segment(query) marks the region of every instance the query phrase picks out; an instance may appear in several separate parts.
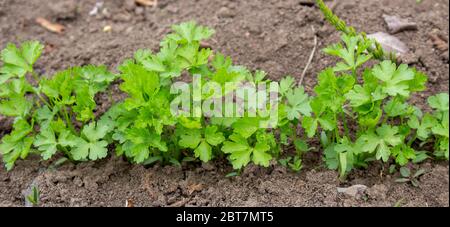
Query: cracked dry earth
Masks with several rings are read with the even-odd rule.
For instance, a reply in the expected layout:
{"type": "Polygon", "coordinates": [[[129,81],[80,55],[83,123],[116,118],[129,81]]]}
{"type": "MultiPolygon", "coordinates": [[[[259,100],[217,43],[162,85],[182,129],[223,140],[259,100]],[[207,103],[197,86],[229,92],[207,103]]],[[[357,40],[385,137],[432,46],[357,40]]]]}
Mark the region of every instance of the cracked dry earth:
{"type": "MultiPolygon", "coordinates": [[[[449,162],[427,161],[419,166],[427,171],[420,179],[419,187],[395,183],[398,173],[389,176],[388,165],[373,164],[367,169],[354,171],[344,183],[337,181],[337,172],[327,170],[322,165],[320,152],[312,152],[305,156],[305,168],[299,173],[294,173],[275,163],[268,168],[260,168],[250,164],[239,177],[228,178],[224,176],[233,169],[222,159],[208,164],[184,164],[182,168],[158,165],[148,168],[133,166],[120,158],[112,157],[96,162],[76,164],[66,163],[57,168],[50,168],[51,162],[39,162],[39,157],[31,157],[27,160],[17,162],[16,166],[10,173],[0,168],[0,206],[26,206],[24,196],[36,185],[41,193],[40,206],[124,206],[127,200],[137,206],[395,206],[449,206],[449,162]],[[339,193],[336,189],[357,184],[367,185],[367,189],[354,197],[339,193]]],[[[312,25],[317,32],[320,49],[339,39],[339,34],[325,22],[317,8],[300,0],[237,1],[225,0],[160,0],[157,7],[147,8],[135,5],[132,1],[112,0],[104,1],[104,7],[108,10],[95,16],[89,16],[89,12],[95,4],[95,0],[78,1],[64,0],[0,0],[0,46],[4,47],[8,41],[17,42],[35,38],[46,44],[45,53],[36,65],[39,71],[49,74],[73,65],[94,64],[104,64],[114,70],[119,62],[128,57],[139,48],[157,49],[159,41],[170,29],[170,25],[191,19],[215,29],[217,33],[209,43],[213,48],[231,56],[237,64],[267,71],[272,79],[278,79],[288,74],[298,78],[306,63],[313,45],[312,25]],[[34,23],[36,17],[43,17],[66,26],[64,34],[51,33],[34,23]],[[103,32],[104,26],[111,26],[111,32],[103,32]]],[[[336,13],[356,28],[371,33],[388,30],[381,15],[388,14],[410,19],[418,24],[417,31],[404,31],[395,35],[410,48],[408,63],[427,73],[429,77],[428,90],[413,98],[413,102],[422,106],[429,95],[448,90],[449,82],[448,38],[449,2],[445,0],[425,0],[418,4],[413,0],[340,0],[335,9],[336,13]],[[442,37],[443,44],[437,46],[432,36],[442,37]]],[[[311,93],[317,72],[334,63],[334,59],[318,51],[304,81],[307,91],[311,93]]],[[[11,131],[11,119],[0,117],[0,137],[11,131]]],[[[111,105],[106,98],[98,97],[99,112],[111,105]]],[[[116,83],[113,88],[115,98],[119,99],[124,96],[118,91],[116,83]]]]}

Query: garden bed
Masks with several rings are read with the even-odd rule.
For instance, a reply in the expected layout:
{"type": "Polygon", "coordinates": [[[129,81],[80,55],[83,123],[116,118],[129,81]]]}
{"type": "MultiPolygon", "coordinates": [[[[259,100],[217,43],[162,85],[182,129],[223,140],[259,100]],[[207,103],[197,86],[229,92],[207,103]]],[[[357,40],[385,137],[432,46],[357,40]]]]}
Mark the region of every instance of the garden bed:
{"type": "MultiPolygon", "coordinates": [[[[0,206],[25,206],[25,196],[34,185],[40,189],[40,206],[125,206],[126,202],[139,206],[392,206],[449,206],[448,162],[427,161],[419,166],[427,171],[419,180],[418,188],[406,183],[395,183],[399,173],[389,175],[389,166],[375,163],[365,169],[352,171],[346,182],[339,182],[337,172],[328,170],[323,165],[320,153],[310,152],[304,156],[304,168],[297,174],[274,162],[267,168],[250,165],[238,177],[225,177],[233,169],[229,164],[221,160],[206,164],[183,164],[182,168],[171,166],[162,167],[158,165],[148,168],[130,164],[121,158],[113,157],[100,161],[75,165],[66,163],[55,169],[49,168],[50,162],[38,162],[36,158],[17,162],[15,168],[9,172],[0,168],[0,206]],[[361,184],[369,187],[362,193],[354,197],[339,193],[336,188],[361,184]]],[[[314,45],[314,35],[311,26],[316,30],[320,49],[339,40],[339,33],[324,21],[320,11],[312,5],[299,0],[277,1],[243,1],[238,3],[233,1],[159,1],[156,7],[142,7],[117,1],[106,1],[104,7],[109,10],[94,16],[88,16],[96,1],[84,1],[72,7],[70,1],[27,1],[0,1],[0,46],[4,47],[8,41],[17,42],[32,39],[40,40],[46,45],[43,55],[35,67],[46,75],[73,65],[104,64],[115,70],[116,64],[131,56],[136,49],[143,48],[158,49],[158,43],[170,30],[170,25],[194,19],[200,24],[215,28],[216,34],[208,43],[212,48],[232,57],[236,64],[245,65],[252,69],[264,69],[271,79],[279,79],[286,75],[299,78],[314,45]],[[62,34],[51,33],[36,24],[36,17],[43,17],[57,21],[67,28],[62,34]]],[[[382,15],[387,14],[410,18],[418,24],[418,31],[403,31],[395,36],[404,41],[411,51],[406,57],[409,64],[423,71],[429,76],[428,89],[412,99],[418,106],[425,107],[427,96],[448,91],[449,81],[448,49],[437,48],[432,36],[448,37],[448,1],[392,1],[341,1],[335,8],[336,14],[361,31],[371,33],[386,30],[382,15]]],[[[307,92],[311,93],[319,71],[335,63],[335,59],[317,51],[303,83],[307,92]]],[[[0,136],[10,132],[12,121],[0,116],[0,136]]],[[[106,110],[111,104],[106,97],[99,97],[96,103],[106,110]]],[[[115,85],[114,99],[118,100],[123,96],[115,85]]]]}

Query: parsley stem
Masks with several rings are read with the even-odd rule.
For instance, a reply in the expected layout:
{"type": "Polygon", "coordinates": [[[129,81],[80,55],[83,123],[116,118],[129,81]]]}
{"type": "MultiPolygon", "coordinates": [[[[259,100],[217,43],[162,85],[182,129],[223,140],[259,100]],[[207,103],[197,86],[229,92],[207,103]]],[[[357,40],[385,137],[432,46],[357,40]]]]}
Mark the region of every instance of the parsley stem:
{"type": "MultiPolygon", "coordinates": [[[[340,137],[339,128],[337,125],[336,123],[336,125],[335,130],[336,141],[337,143],[340,137]]],[[[337,123],[338,122],[337,119],[337,114],[334,114],[334,121],[337,123]]]]}
{"type": "Polygon", "coordinates": [[[344,126],[345,134],[347,137],[351,137],[349,135],[349,130],[347,124],[347,119],[345,118],[345,114],[343,111],[341,115],[342,119],[343,125],[344,126]]]}
{"type": "Polygon", "coordinates": [[[358,77],[357,79],[357,73],[356,68],[353,68],[352,70],[352,74],[356,82],[357,82],[358,77]]]}
{"type": "Polygon", "coordinates": [[[49,103],[42,97],[40,93],[37,93],[37,95],[42,102],[50,108],[52,109],[53,108],[51,104],[50,106],[50,103],[49,103]]]}
{"type": "Polygon", "coordinates": [[[414,133],[412,138],[408,141],[407,146],[410,147],[414,141],[415,141],[417,137],[417,133],[414,133]]]}
{"type": "Polygon", "coordinates": [[[62,108],[63,110],[63,112],[66,123],[68,126],[70,130],[73,134],[77,135],[77,134],[70,118],[69,117],[68,113],[66,108],[62,108]]]}
{"type": "Polygon", "coordinates": [[[33,70],[31,73],[34,79],[37,84],[39,83],[39,77],[33,70]]]}

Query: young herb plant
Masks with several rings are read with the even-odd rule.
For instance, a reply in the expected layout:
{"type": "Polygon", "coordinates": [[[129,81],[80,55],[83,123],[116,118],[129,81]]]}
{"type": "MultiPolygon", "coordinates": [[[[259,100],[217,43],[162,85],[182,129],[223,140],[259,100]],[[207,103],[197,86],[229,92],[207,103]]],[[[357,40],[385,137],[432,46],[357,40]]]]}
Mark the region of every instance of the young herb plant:
{"type": "Polygon", "coordinates": [[[0,145],[0,149],[6,169],[10,170],[18,158],[24,159],[31,153],[39,153],[45,161],[50,159],[57,151],[61,151],[65,156],[75,161],[95,160],[106,157],[108,142],[104,140],[105,135],[111,131],[106,121],[96,121],[94,112],[97,107],[94,98],[97,93],[104,92],[116,76],[108,71],[105,66],[94,66],[74,67],[57,73],[50,78],[37,73],[34,66],[41,54],[43,47],[39,42],[24,42],[20,48],[10,43],[1,53],[1,58],[3,65],[0,70],[0,114],[14,118],[13,129],[10,134],[3,137],[0,145]],[[77,128],[76,124],[82,124],[82,128],[77,128]]]}
{"type": "MultiPolygon", "coordinates": [[[[380,45],[347,25],[329,10],[321,0],[317,0],[318,6],[324,13],[326,19],[342,33],[341,42],[325,48],[322,52],[341,59],[335,66],[326,68],[318,74],[313,96],[308,95],[302,86],[297,86],[294,78],[289,76],[280,80],[278,104],[267,104],[266,109],[277,109],[277,123],[269,129],[261,127],[267,118],[251,115],[256,111],[246,105],[236,110],[241,116],[225,117],[195,115],[200,109],[194,105],[185,115],[174,115],[171,111],[171,103],[182,102],[171,86],[182,78],[191,81],[186,88],[207,87],[209,82],[217,82],[222,91],[218,94],[208,89],[193,101],[202,103],[217,99],[226,99],[237,87],[227,87],[227,82],[246,83],[271,83],[262,70],[253,72],[242,66],[234,65],[231,59],[216,51],[202,47],[200,43],[214,34],[214,30],[189,22],[172,26],[173,31],[161,41],[159,51],[155,53],[149,50],[138,50],[132,59],[125,60],[118,68],[118,75],[109,72],[105,66],[91,66],[75,67],[56,73],[50,77],[39,74],[34,65],[41,54],[43,46],[37,42],[25,42],[19,47],[9,43],[1,53],[2,66],[0,70],[0,114],[14,118],[13,130],[1,140],[0,149],[6,168],[10,170],[18,158],[24,159],[31,153],[37,153],[46,161],[59,152],[72,161],[98,160],[107,157],[109,148],[115,147],[115,155],[123,156],[133,163],[148,165],[157,161],[179,165],[183,162],[198,160],[205,162],[218,158],[227,158],[237,173],[250,163],[268,167],[276,160],[295,171],[302,169],[302,157],[307,151],[319,149],[308,145],[309,140],[319,141],[327,168],[338,170],[342,180],[354,168],[365,167],[372,161],[392,162],[399,166],[420,162],[430,156],[430,151],[425,151],[425,144],[434,142],[434,157],[448,160],[449,148],[449,105],[448,94],[438,94],[427,99],[433,112],[424,114],[419,108],[408,102],[412,94],[425,90],[427,78],[425,74],[404,64],[397,64],[394,54],[384,52],[380,45]],[[116,78],[121,78],[120,90],[128,96],[123,101],[112,105],[105,113],[97,113],[96,95],[105,91],[116,78]],[[196,81],[196,75],[200,75],[202,79],[196,81]],[[366,66],[369,61],[374,66],[366,66]]],[[[246,94],[237,94],[234,102],[244,102],[256,94],[249,90],[246,94]]]]}

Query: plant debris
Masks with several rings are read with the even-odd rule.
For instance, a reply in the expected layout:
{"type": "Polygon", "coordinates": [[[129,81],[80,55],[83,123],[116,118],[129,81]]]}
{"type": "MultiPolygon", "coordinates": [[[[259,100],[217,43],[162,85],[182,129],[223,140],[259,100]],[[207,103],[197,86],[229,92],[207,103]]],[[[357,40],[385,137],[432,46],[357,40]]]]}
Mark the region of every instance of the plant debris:
{"type": "Polygon", "coordinates": [[[37,18],[36,19],[36,23],[40,24],[39,25],[52,32],[60,34],[64,32],[65,28],[66,27],[60,24],[54,23],[53,23],[44,18],[40,17],[39,17],[37,18]]]}
{"type": "Polygon", "coordinates": [[[374,33],[367,36],[369,38],[374,39],[379,43],[380,43],[383,49],[387,52],[392,52],[398,54],[403,54],[409,52],[409,48],[406,45],[406,44],[396,37],[386,33],[382,32],[376,32],[378,33],[374,33]]]}
{"type": "Polygon", "coordinates": [[[157,6],[158,1],[156,0],[135,0],[135,1],[138,5],[147,6],[153,7],[157,6]]]}

